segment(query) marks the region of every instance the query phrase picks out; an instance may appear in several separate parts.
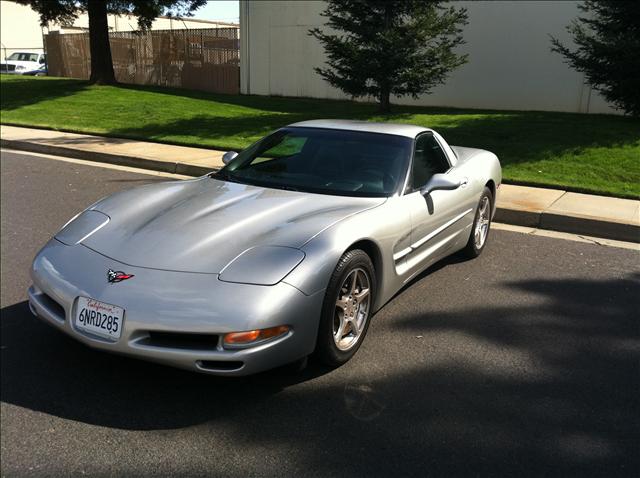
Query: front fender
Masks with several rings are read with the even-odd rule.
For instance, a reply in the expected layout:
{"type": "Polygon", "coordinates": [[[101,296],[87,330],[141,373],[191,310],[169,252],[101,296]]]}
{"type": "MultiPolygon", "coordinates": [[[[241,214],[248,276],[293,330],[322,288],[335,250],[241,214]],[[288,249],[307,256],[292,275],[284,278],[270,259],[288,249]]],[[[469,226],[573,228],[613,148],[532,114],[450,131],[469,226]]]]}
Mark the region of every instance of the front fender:
{"type": "Polygon", "coordinates": [[[366,241],[370,247],[377,249],[377,257],[371,257],[375,264],[378,293],[375,304],[376,309],[386,302],[402,285],[401,278],[397,275],[393,254],[409,246],[411,218],[408,210],[402,206],[402,201],[397,197],[393,197],[379,207],[362,212],[336,224],[325,230],[310,240],[301,248],[305,254],[305,258],[283,281],[309,295],[327,288],[328,284],[341,256],[359,242],[366,241]]]}

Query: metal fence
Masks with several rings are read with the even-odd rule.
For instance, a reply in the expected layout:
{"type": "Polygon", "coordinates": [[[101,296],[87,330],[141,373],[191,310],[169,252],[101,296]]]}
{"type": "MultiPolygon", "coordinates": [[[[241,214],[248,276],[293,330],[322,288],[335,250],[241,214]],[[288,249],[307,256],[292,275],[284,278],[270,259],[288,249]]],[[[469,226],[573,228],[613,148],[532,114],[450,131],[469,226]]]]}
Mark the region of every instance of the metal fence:
{"type": "MultiPolygon", "coordinates": [[[[215,28],[211,29],[172,30],[155,30],[144,33],[128,32],[110,32],[110,41],[114,70],[117,81],[133,84],[172,86],[220,93],[239,94],[239,28],[215,28]]],[[[61,34],[54,32],[44,36],[48,62],[48,75],[55,76],[89,79],[90,74],[90,53],[88,33],[61,34]]]]}

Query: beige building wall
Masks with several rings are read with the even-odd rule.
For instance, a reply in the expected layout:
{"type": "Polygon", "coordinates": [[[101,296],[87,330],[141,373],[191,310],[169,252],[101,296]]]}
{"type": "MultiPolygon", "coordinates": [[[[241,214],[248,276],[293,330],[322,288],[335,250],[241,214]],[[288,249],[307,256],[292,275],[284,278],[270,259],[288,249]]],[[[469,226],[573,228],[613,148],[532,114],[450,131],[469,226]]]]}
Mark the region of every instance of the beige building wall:
{"type": "MultiPolygon", "coordinates": [[[[43,29],[40,25],[40,19],[38,14],[28,6],[18,4],[12,1],[1,0],[0,5],[0,55],[2,59],[16,51],[43,51],[43,32],[56,31],[63,33],[71,33],[88,30],[88,17],[86,13],[80,15],[73,25],[63,26],[56,24],[51,24],[43,29]]],[[[190,18],[175,18],[159,17],[153,22],[152,29],[156,30],[163,29],[181,29],[216,28],[238,27],[237,23],[215,22],[190,18]]],[[[131,31],[137,29],[137,19],[133,16],[121,16],[109,15],[108,20],[110,31],[131,31]]]]}
{"type": "MultiPolygon", "coordinates": [[[[469,53],[469,63],[451,73],[446,84],[435,88],[430,95],[424,95],[417,100],[405,97],[395,99],[394,103],[419,105],[516,110],[538,110],[601,113],[615,113],[600,96],[584,83],[584,76],[565,65],[561,56],[550,51],[550,34],[569,42],[565,26],[579,14],[577,1],[550,2],[546,1],[462,1],[454,4],[468,8],[469,22],[464,32],[466,43],[459,51],[469,53]]],[[[250,94],[296,96],[324,98],[345,98],[344,94],[332,87],[313,71],[314,67],[323,65],[325,57],[321,45],[306,33],[311,28],[324,25],[325,19],[319,15],[324,8],[324,1],[254,1],[240,0],[241,42],[241,92],[250,94]]]]}
{"type": "MultiPolygon", "coordinates": [[[[191,18],[179,18],[159,17],[154,20],[151,30],[172,30],[193,29],[238,27],[238,24],[195,19],[191,18]]],[[[132,15],[123,15],[119,16],[113,15],[108,15],[108,23],[110,31],[133,31],[138,29],[137,18],[132,15]]],[[[77,29],[88,30],[89,26],[88,15],[84,13],[78,16],[73,25],[73,29],[77,29]]],[[[71,29],[52,25],[51,30],[61,29],[71,31],[71,29]]]]}
{"type": "Polygon", "coordinates": [[[39,15],[28,7],[4,0],[0,2],[0,56],[2,60],[7,56],[16,51],[24,51],[41,52],[43,48],[43,41],[42,37],[43,31],[40,25],[39,15]]]}

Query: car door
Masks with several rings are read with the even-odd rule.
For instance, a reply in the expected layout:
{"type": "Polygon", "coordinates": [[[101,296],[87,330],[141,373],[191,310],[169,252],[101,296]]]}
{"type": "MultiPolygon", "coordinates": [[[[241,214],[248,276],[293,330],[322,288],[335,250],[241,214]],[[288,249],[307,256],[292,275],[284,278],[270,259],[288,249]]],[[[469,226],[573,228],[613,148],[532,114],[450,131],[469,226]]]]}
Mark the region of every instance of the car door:
{"type": "Polygon", "coordinates": [[[447,255],[465,229],[467,216],[473,212],[468,209],[468,203],[465,199],[466,195],[466,178],[460,177],[463,184],[455,190],[441,190],[433,191],[424,197],[419,190],[426,185],[433,175],[439,173],[455,175],[455,169],[440,143],[432,132],[424,132],[416,138],[409,180],[405,196],[406,204],[410,212],[412,225],[410,251],[407,255],[407,268],[414,273],[423,269],[439,259],[447,255]]]}

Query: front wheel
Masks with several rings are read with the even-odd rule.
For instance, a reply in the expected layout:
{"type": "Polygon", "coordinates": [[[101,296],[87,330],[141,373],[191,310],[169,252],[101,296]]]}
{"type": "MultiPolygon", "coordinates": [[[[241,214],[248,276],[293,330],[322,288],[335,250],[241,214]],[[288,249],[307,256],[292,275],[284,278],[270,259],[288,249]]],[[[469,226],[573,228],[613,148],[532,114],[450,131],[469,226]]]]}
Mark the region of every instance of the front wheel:
{"type": "Polygon", "coordinates": [[[493,197],[490,189],[485,187],[479,202],[472,228],[471,234],[468,242],[462,252],[468,257],[473,258],[478,257],[485,247],[488,237],[490,229],[492,214],[493,197]]]}
{"type": "Polygon", "coordinates": [[[335,367],[344,364],[357,352],[367,332],[374,302],[376,290],[376,282],[375,271],[370,258],[364,251],[356,249],[346,252],[341,258],[331,278],[325,295],[319,328],[316,354],[321,361],[327,365],[335,367]]]}

